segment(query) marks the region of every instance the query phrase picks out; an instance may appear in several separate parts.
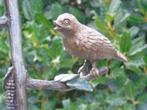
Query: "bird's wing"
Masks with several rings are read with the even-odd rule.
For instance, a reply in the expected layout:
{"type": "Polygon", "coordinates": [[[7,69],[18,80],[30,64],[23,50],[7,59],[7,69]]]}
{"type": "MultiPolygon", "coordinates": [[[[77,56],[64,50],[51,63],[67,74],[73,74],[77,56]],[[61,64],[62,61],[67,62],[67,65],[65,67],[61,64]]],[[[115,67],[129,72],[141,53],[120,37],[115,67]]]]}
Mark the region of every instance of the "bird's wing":
{"type": "Polygon", "coordinates": [[[86,30],[85,28],[82,33],[83,33],[82,35],[83,37],[84,45],[88,47],[86,48],[89,48],[89,53],[93,54],[96,53],[95,58],[96,56],[96,55],[100,57],[101,58],[109,58],[113,57],[116,51],[116,50],[110,40],[106,37],[97,31],[91,28],[87,27],[86,26],[86,30]]]}

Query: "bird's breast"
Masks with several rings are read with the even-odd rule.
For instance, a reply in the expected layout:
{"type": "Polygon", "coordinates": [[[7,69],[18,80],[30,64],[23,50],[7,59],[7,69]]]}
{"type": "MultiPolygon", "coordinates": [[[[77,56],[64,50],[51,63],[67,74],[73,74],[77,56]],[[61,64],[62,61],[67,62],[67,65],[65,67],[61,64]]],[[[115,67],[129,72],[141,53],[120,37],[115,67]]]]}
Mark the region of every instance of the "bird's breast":
{"type": "Polygon", "coordinates": [[[63,39],[63,40],[65,48],[67,51],[69,53],[76,56],[81,57],[85,57],[86,53],[86,47],[84,47],[84,46],[81,39],[73,38],[67,38],[63,39]]]}

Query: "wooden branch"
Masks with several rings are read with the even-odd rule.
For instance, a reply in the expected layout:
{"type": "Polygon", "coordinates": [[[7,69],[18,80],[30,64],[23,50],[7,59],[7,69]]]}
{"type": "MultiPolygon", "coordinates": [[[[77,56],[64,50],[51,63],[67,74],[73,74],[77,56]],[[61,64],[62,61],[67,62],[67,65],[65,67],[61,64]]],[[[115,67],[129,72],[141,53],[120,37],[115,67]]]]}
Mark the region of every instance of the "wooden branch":
{"type": "MultiPolygon", "coordinates": [[[[66,83],[61,82],[52,80],[50,81],[45,80],[33,79],[32,80],[31,78],[27,80],[27,85],[29,88],[38,89],[47,89],[51,90],[66,91],[73,90],[73,88],[70,88],[70,87],[66,85],[66,83]]],[[[88,74],[85,76],[80,76],[81,79],[88,80],[88,81],[91,80],[95,79],[99,76],[96,77],[92,75],[88,74]]],[[[108,73],[108,69],[106,66],[105,68],[99,69],[99,75],[106,75],[104,74],[108,73]]]]}
{"type": "Polygon", "coordinates": [[[21,33],[21,31],[19,15],[17,0],[5,0],[6,8],[6,15],[9,19],[8,23],[8,27],[10,36],[11,54],[12,58],[12,62],[16,72],[16,103],[17,106],[16,106],[15,110],[26,110],[28,109],[27,105],[27,101],[26,86],[26,81],[27,77],[26,70],[24,64],[23,56],[22,51],[21,33]]]}
{"type": "Polygon", "coordinates": [[[6,16],[2,16],[1,18],[0,16],[0,25],[6,25],[8,21],[8,18],[6,16]]]}

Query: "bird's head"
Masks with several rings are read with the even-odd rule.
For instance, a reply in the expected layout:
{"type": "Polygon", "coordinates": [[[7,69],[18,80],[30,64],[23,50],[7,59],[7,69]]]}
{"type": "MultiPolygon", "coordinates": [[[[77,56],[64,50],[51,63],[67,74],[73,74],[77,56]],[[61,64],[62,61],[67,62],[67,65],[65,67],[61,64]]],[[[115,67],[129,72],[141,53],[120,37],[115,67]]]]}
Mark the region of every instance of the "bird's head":
{"type": "Polygon", "coordinates": [[[75,16],[71,14],[67,13],[62,13],[64,14],[59,15],[55,21],[54,22],[55,28],[54,29],[64,34],[65,33],[72,32],[76,32],[78,30],[79,24],[79,23],[75,16]]]}

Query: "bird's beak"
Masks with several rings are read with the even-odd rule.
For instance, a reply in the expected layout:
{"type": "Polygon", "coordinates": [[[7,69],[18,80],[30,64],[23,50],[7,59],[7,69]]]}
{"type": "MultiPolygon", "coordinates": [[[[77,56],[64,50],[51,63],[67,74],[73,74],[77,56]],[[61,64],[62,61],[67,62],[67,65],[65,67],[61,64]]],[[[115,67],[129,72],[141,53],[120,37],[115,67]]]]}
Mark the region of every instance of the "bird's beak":
{"type": "Polygon", "coordinates": [[[54,20],[53,22],[55,26],[54,29],[58,31],[60,28],[61,30],[61,27],[57,21],[58,20],[54,20]]]}
{"type": "Polygon", "coordinates": [[[55,20],[53,22],[55,26],[57,23],[57,21],[55,20]]]}

